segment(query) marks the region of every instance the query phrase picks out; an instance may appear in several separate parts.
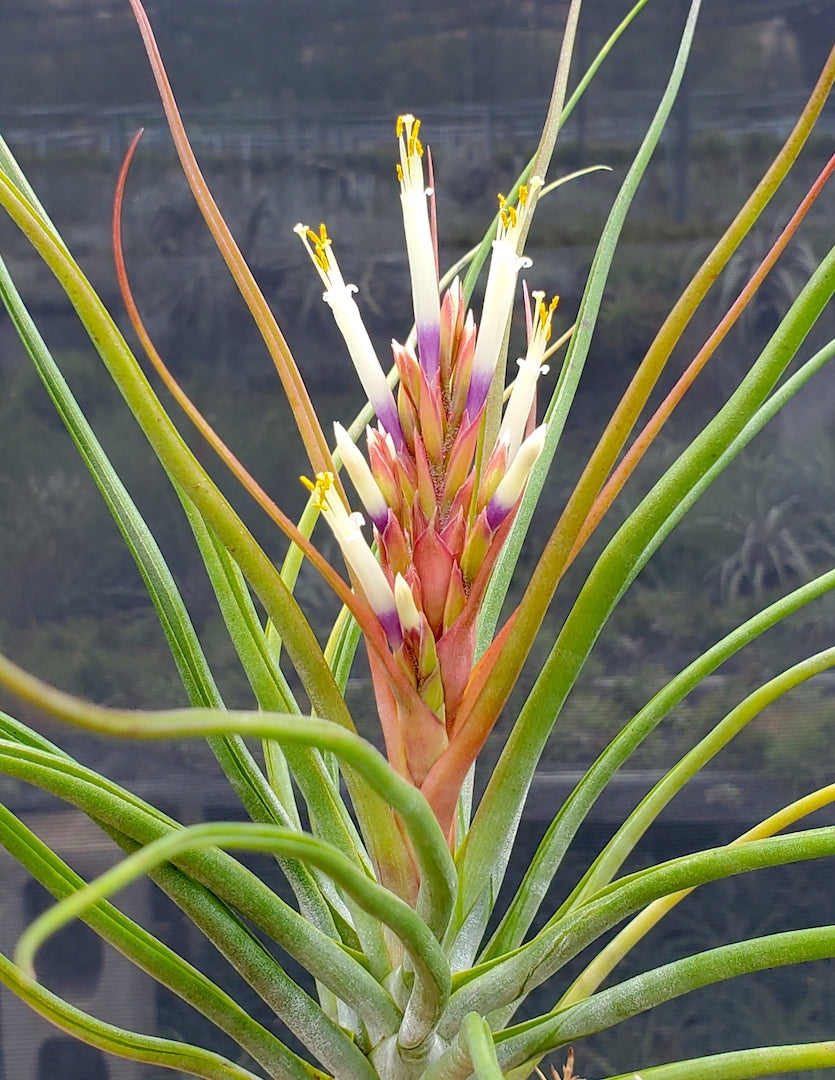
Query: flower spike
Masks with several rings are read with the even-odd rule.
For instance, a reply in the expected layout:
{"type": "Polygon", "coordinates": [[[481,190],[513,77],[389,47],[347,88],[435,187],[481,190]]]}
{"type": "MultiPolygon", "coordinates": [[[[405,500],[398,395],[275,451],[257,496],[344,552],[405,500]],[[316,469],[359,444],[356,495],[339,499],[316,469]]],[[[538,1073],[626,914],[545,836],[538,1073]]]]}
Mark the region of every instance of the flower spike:
{"type": "Polygon", "coordinates": [[[556,299],[546,306],[540,292],[528,317],[529,339],[496,441],[480,461],[477,448],[483,410],[497,367],[521,267],[531,264],[520,253],[539,183],[535,178],[512,205],[500,198],[500,223],[493,249],[480,328],[466,304],[459,279],[440,296],[424,178],[419,120],[404,114],[397,123],[400,157],[398,168],[417,331],[417,349],[392,341],[392,352],[399,380],[396,399],[389,390],[353,298],[354,288],[343,283],[326,229],[297,228],[326,288],[325,298],[333,310],[380,422],[366,430],[367,458],[339,424],[335,424],[336,447],[374,529],[377,556],[362,537],[360,514],[350,514],[327,472],[305,481],[338,541],[356,586],[361,588],[386,635],[394,670],[386,670],[379,653],[369,648],[369,660],[379,716],[392,766],[420,788],[440,757],[453,747],[474,666],[477,621],[492,569],[509,532],[531,469],[544,448],[545,425],[524,438],[534,413],[537,378],[547,369],[544,360],[556,299]]]}

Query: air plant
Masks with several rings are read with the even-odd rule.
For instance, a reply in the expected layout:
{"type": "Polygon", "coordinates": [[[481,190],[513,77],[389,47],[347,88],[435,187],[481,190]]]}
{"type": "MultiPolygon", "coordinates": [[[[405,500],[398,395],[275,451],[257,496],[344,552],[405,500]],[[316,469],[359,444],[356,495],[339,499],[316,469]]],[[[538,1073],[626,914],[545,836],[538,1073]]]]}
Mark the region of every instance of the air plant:
{"type": "MultiPolygon", "coordinates": [[[[225,709],[183,601],[163,558],[2,267],[0,292],[33,362],[103,494],[146,581],[192,705],[160,711],[116,709],[77,699],[0,657],[0,685],[45,713],[114,738],[206,737],[251,820],[183,826],[10,716],[0,717],[0,769],[79,807],[125,851],[121,863],[86,883],[8,809],[0,806],[0,838],[8,850],[59,901],[27,928],[12,959],[0,955],[0,980],[62,1029],[108,1052],[211,1079],[458,1080],[529,1076],[553,1053],[572,1077],[579,1040],[683,993],[749,972],[835,956],[835,927],[794,929],[715,947],[619,981],[616,966],[667,912],[705,881],[835,854],[835,828],[795,828],[835,797],[835,784],[813,791],[726,844],[623,875],[625,858],[671,799],[770,702],[835,663],[833,647],[787,668],[747,696],[658,781],[553,911],[547,898],[568,846],[606,786],[679,701],[755,637],[835,586],[833,570],[786,594],[695,658],[624,725],[558,810],[512,899],[497,905],[527,795],[549,734],[609,615],[643,566],[700,495],[791,396],[835,354],[835,341],[803,360],[803,342],[835,290],[835,249],[815,269],[738,387],[613,535],[584,580],[475,806],[473,775],[482,746],[514,689],[560,581],[662,426],[775,263],[835,166],[833,157],[684,374],[626,450],[626,443],[676,342],[695,310],[792,166],[823,106],[835,76],[834,50],[796,126],[764,177],[675,304],[624,395],[531,571],[516,609],[500,621],[508,587],[585,363],[614,252],[632,197],[669,118],[693,38],[700,0],[692,2],[667,87],[605,225],[564,357],[550,337],[556,283],[538,281],[524,250],[561,126],[607,54],[646,2],[635,4],[568,99],[566,86],[581,3],[571,2],[541,143],[460,277],[439,280],[434,184],[417,119],[402,115],[396,127],[399,178],[416,332],[394,344],[391,378],[362,322],[361,298],[342,276],[326,226],[298,227],[370,404],[365,413],[327,438],[280,330],[199,173],[141,1],[131,0],[187,179],[276,366],[309,460],[309,504],[298,523],[291,520],[227,447],[169,373],[150,340],[129,287],[118,222],[127,163],[119,183],[113,224],[117,271],[133,327],[151,361],[189,420],[290,542],[283,566],[277,568],[181,436],[111,317],[74,261],[4,143],[0,149],[0,204],[55,274],[180,498],[259,709],[225,709]],[[111,1025],[51,993],[37,981],[37,949],[74,917],[85,920],[101,937],[236,1041],[242,1058],[111,1025]],[[145,874],[179,906],[269,1008],[279,1025],[265,1026],[191,963],[111,905],[113,893],[145,874]],[[309,560],[344,606],[322,648],[293,595],[301,561],[309,560]],[[385,755],[359,736],[344,694],[359,641],[368,655],[385,755]],[[229,853],[238,849],[274,855],[296,900],[290,905],[229,853]],[[524,270],[527,347],[506,391],[509,327],[524,270]],[[322,556],[311,536],[320,516],[336,537],[348,578],[322,556]],[[515,1016],[535,988],[548,995],[549,1009],[522,1021],[515,1016]],[[490,259],[480,314],[470,308],[477,278],[490,259]],[[303,986],[286,971],[288,955],[309,974],[303,986]],[[292,690],[284,665],[294,668],[307,701],[292,690]],[[566,966],[582,953],[583,965],[569,979],[566,966]]],[[[835,1066],[835,1044],[786,1042],[662,1065],[636,1061],[642,1080],[739,1077],[835,1066]]]]}

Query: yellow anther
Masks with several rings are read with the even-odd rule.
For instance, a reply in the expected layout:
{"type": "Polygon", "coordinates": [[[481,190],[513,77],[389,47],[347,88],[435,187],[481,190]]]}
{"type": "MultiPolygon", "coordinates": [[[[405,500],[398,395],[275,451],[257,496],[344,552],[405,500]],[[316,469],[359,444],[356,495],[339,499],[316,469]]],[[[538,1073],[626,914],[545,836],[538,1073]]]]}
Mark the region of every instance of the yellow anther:
{"type": "Polygon", "coordinates": [[[397,163],[396,166],[396,175],[399,182],[402,183],[404,182],[404,175],[403,170],[401,164],[397,163]]]}
{"type": "Polygon", "coordinates": [[[519,189],[518,198],[519,205],[524,206],[526,205],[528,198],[528,189],[527,185],[521,185],[519,189]]]}
{"type": "MultiPolygon", "coordinates": [[[[327,249],[331,244],[331,240],[327,233],[326,226],[322,222],[318,233],[309,228],[304,228],[304,235],[312,246],[311,253],[317,264],[323,272],[328,273],[330,268],[327,249]]],[[[295,231],[302,231],[299,228],[295,231]]]]}
{"type": "Polygon", "coordinates": [[[418,136],[421,124],[421,120],[415,119],[410,135],[407,148],[407,156],[411,157],[417,154],[419,157],[423,155],[423,148],[418,136]]]}
{"type": "Polygon", "coordinates": [[[498,195],[499,209],[499,214],[503,227],[507,230],[515,227],[518,219],[516,207],[508,203],[506,198],[501,193],[498,195]]]}
{"type": "Polygon", "coordinates": [[[329,472],[320,472],[316,474],[315,482],[304,476],[299,477],[300,481],[307,490],[311,492],[315,497],[314,504],[316,508],[321,511],[327,511],[326,493],[333,487],[334,479],[333,474],[329,472]]]}
{"type": "Polygon", "coordinates": [[[410,114],[402,114],[397,117],[396,126],[396,135],[398,139],[402,137],[405,131],[407,136],[406,153],[407,158],[415,156],[421,157],[423,153],[423,148],[418,136],[421,125],[421,121],[410,114]]]}
{"type": "Polygon", "coordinates": [[[546,341],[550,340],[551,334],[551,322],[552,316],[558,305],[559,297],[555,296],[551,299],[550,304],[546,307],[544,303],[544,293],[539,292],[534,294],[536,301],[536,309],[540,327],[546,341]]]}

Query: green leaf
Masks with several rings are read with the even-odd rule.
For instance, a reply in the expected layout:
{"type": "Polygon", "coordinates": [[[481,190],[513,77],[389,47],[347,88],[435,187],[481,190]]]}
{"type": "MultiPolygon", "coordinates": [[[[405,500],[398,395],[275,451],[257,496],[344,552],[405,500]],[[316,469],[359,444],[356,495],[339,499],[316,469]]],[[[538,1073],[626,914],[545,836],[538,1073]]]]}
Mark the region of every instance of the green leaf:
{"type": "MultiPolygon", "coordinates": [[[[208,707],[222,707],[222,701],[180,594],[155,540],[103,450],[21,300],[4,264],[0,259],[0,293],[27,350],[58,412],[104,498],[144,579],[192,704],[208,707]]],[[[251,755],[240,739],[233,736],[209,739],[211,746],[246,809],[255,820],[281,820],[280,807],[251,755]]],[[[5,165],[10,164],[6,152],[5,165]]]]}
{"type": "Polygon", "coordinates": [[[561,807],[545,834],[504,917],[480,959],[485,961],[510,951],[521,943],[562,861],[564,855],[582,823],[609,781],[642,743],[682,700],[727,660],[778,622],[835,588],[835,569],[783,597],[736,628],[690,664],[655,695],[617,735],[589,769],[561,807]]]}
{"type": "Polygon", "coordinates": [[[835,926],[826,926],[781,933],[739,942],[696,954],[652,970],[605,990],[566,1010],[509,1028],[496,1036],[497,1054],[504,1069],[542,1055],[695,989],[743,974],[792,964],[832,958],[835,954],[835,926]]]}
{"type": "MultiPolygon", "coordinates": [[[[572,1004],[593,993],[621,960],[658,922],[694,890],[688,889],[658,899],[639,911],[593,958],[560,999],[557,1008],[572,1004]]],[[[789,804],[755,825],[733,840],[733,844],[741,844],[793,828],[799,821],[832,805],[835,800],[835,784],[829,784],[789,804]]]]}
{"type": "MultiPolygon", "coordinates": [[[[484,649],[493,632],[535,506],[539,498],[584,366],[616,245],[635,192],[664,129],[684,73],[699,9],[699,0],[694,0],[668,84],[653,120],[626,177],[604,228],[578,314],[578,328],[570,345],[564,372],[547,411],[549,421],[546,445],[528,483],[521,507],[490,585],[479,624],[479,649],[484,649]]],[[[540,754],[535,741],[516,739],[512,750],[503,754],[484,795],[468,835],[457,856],[461,883],[455,923],[462,926],[486,888],[496,896],[502,881],[531,778],[540,754]]],[[[511,643],[497,659],[493,679],[504,670],[509,682],[500,691],[503,697],[521,663],[523,650],[511,643]]]]}
{"type": "Polygon", "coordinates": [[[224,545],[235,554],[236,559],[280,632],[306,691],[320,712],[349,727],[353,727],[343,699],[337,689],[311,628],[272,563],[181,438],[149,384],[108,312],[56,234],[46,225],[5,174],[0,171],[0,202],[58,279],[126,401],[164,467],[188,495],[224,545]]]}
{"type": "MultiPolygon", "coordinates": [[[[350,1005],[378,1035],[392,1029],[400,1016],[387,993],[362,965],[334,940],[318,931],[253,874],[220,850],[181,855],[176,861],[177,867],[221,902],[240,913],[280,945],[308,971],[350,1005]]],[[[179,832],[181,827],[108,779],[76,763],[61,760],[32,749],[0,743],[0,770],[36,785],[77,806],[97,822],[127,836],[134,844],[145,845],[166,835],[179,832]]],[[[238,936],[237,954],[231,950],[219,929],[210,938],[230,956],[237,967],[286,1023],[314,1052],[320,1041],[335,1048],[343,1034],[296,985],[250,931],[238,936]]]]}
{"type": "Polygon", "coordinates": [[[35,952],[45,940],[97,901],[106,897],[165,862],[176,861],[179,855],[216,847],[274,853],[316,866],[337,882],[368,912],[388,926],[402,941],[412,961],[415,975],[414,986],[401,1028],[400,1043],[409,1048],[420,1045],[430,1033],[448,998],[450,982],[449,967],[436,938],[412,908],[364,874],[344,854],[322,841],[274,826],[245,822],[196,825],[173,832],[149,844],[39,916],[27,929],[19,940],[14,960],[25,970],[33,969],[35,952]]]}
{"type": "MultiPolygon", "coordinates": [[[[99,935],[158,982],[172,990],[229,1035],[273,1076],[281,1074],[307,1076],[312,1070],[292,1053],[269,1031],[250,1017],[234,1000],[189,963],[110,904],[100,901],[85,911],[82,917],[99,935]]],[[[60,899],[84,887],[85,882],[13,814],[0,804],[0,842],[39,882],[60,899]]]]}
{"type": "Polygon", "coordinates": [[[497,1059],[492,1031],[484,1018],[475,1013],[470,1013],[464,1019],[461,1029],[462,1040],[466,1043],[472,1062],[473,1073],[477,1080],[503,1080],[503,1074],[497,1059]]]}
{"type": "Polygon", "coordinates": [[[25,700],[50,713],[83,728],[117,736],[143,739],[234,733],[278,740],[284,745],[311,746],[334,753],[360,775],[374,794],[400,816],[420,872],[420,887],[416,908],[439,939],[444,934],[454,902],[456,883],[455,870],[446,840],[430,807],[421,792],[397,774],[373,746],[351,732],[320,719],[238,711],[178,710],[156,712],[110,709],[84,702],[43,682],[0,655],[0,683],[25,700]]]}
{"type": "Polygon", "coordinates": [[[716,848],[681,857],[618,880],[597,894],[585,904],[549,921],[535,937],[512,953],[454,977],[452,994],[440,1032],[449,1036],[467,1013],[473,1011],[485,1013],[521,1002],[524,997],[619,922],[657,898],[706,882],[766,867],[835,855],[835,826],[716,848]]]}
{"type": "Polygon", "coordinates": [[[801,661],[759,687],[735,707],[674,766],[658,782],[620,826],[566,902],[563,910],[568,910],[608,884],[650,826],[677,793],[764,709],[790,690],[835,665],[835,646],[801,661]]]}
{"type": "MultiPolygon", "coordinates": [[[[213,1052],[187,1044],[126,1030],[104,1022],[74,1007],[41,986],[0,953],[0,981],[15,993],[40,1015],[67,1033],[104,1051],[122,1057],[180,1071],[209,1080],[263,1080],[257,1074],[213,1052]]],[[[299,1067],[274,1074],[277,1080],[310,1080],[311,1070],[299,1067]]],[[[368,1080],[373,1080],[373,1074],[369,1074],[368,1080]]]]}
{"type": "MultiPolygon", "coordinates": [[[[712,1080],[740,1080],[777,1073],[794,1072],[835,1067],[835,1041],[813,1043],[762,1047],[724,1053],[642,1069],[641,1080],[703,1080],[708,1077],[712,1080]]],[[[610,1080],[635,1080],[635,1072],[605,1079],[610,1080]]]]}

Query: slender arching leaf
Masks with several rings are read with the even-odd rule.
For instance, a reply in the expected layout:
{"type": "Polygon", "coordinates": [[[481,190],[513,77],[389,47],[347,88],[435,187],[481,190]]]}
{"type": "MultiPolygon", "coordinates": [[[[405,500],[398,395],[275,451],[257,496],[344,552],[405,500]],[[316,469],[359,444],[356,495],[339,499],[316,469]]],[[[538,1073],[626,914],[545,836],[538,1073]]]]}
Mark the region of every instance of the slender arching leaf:
{"type": "MultiPolygon", "coordinates": [[[[561,998],[558,1007],[564,1007],[590,995],[638,941],[670,911],[694,890],[688,889],[656,900],[641,911],[602,949],[561,998]]],[[[783,831],[804,818],[835,802],[835,784],[831,784],[798,800],[769,817],[734,840],[733,844],[744,843],[783,831]]]]}
{"type": "Polygon", "coordinates": [[[281,627],[284,640],[307,690],[324,715],[351,726],[344,701],[337,691],[312,631],[270,561],[189,450],[171,422],[105,308],[54,232],[43,222],[4,174],[0,171],[0,202],[62,284],[116,383],[165,467],[183,488],[242,567],[273,620],[281,627]]]}
{"type": "Polygon", "coordinates": [[[605,990],[565,1010],[508,1029],[496,1035],[497,1054],[504,1070],[577,1040],[695,989],[751,972],[792,964],[832,958],[835,954],[835,926],[824,926],[787,932],[747,940],[699,953],[657,968],[605,990]]]}
{"type": "MultiPolygon", "coordinates": [[[[306,1073],[311,1071],[269,1031],[250,1017],[231,997],[171,949],[106,901],[101,901],[86,909],[82,917],[100,936],[159,982],[177,994],[229,1035],[273,1075],[306,1073]]],[[[0,843],[43,885],[60,900],[83,887],[84,881],[9,810],[0,804],[0,843]]]]}
{"type": "MultiPolygon", "coordinates": [[[[145,582],[190,700],[195,706],[222,707],[222,701],[182,598],[155,540],[101,447],[17,292],[4,263],[0,259],[0,294],[38,373],[112,514],[145,582]]],[[[275,799],[250,753],[238,738],[210,739],[213,750],[246,809],[257,820],[270,820],[275,810],[275,799]]]]}
{"type": "Polygon", "coordinates": [[[178,854],[217,847],[274,853],[316,866],[335,880],[367,911],[373,914],[398,935],[409,953],[414,969],[415,981],[409,1006],[403,1019],[403,1029],[410,1033],[406,1046],[416,1046],[427,1037],[441,1013],[449,994],[450,974],[447,962],[435,937],[412,908],[360,871],[348,857],[324,842],[291,830],[249,822],[194,825],[169,834],[146,846],[39,916],[20,937],[14,960],[25,970],[32,970],[35,952],[46,939],[97,901],[110,895],[163,863],[175,860],[178,854]]]}
{"type": "Polygon", "coordinates": [[[662,777],[617,830],[566,903],[565,910],[578,903],[609,883],[642,836],[665,807],[696,773],[708,763],[733,738],[764,709],[790,690],[835,665],[835,646],[799,662],[757,688],[733,709],[662,777]]]}
{"type": "MultiPolygon", "coordinates": [[[[327,1001],[316,1002],[287,975],[251,930],[208,890],[171,864],[150,871],[149,878],[161,888],[240,974],[282,1022],[319,1060],[337,1063],[329,1066],[334,1073],[340,1073],[339,1060],[346,1055],[345,1068],[353,1075],[365,1075],[364,1066],[356,1060],[352,1029],[336,1022],[324,1010],[327,1001]],[[351,1040],[351,1049],[346,1051],[344,1043],[347,1034],[351,1040]]],[[[127,854],[137,850],[141,846],[104,822],[96,821],[127,854]]],[[[390,1006],[384,1003],[378,1012],[379,1026],[367,1016],[369,1034],[396,1026],[397,1010],[393,1014],[393,1021],[383,1020],[390,1006]]]]}
{"type": "Polygon", "coordinates": [[[533,939],[510,954],[453,977],[453,993],[441,1027],[443,1033],[452,1034],[466,1014],[472,1011],[486,1012],[519,1002],[534,987],[541,984],[593,942],[623,919],[658,898],[698,884],[770,866],[833,855],[835,851],[835,826],[759,840],[743,845],[718,847],[675,859],[616,881],[587,902],[560,918],[551,920],[533,939]]]}
{"type": "Polygon", "coordinates": [[[84,702],[49,685],[29,674],[5,657],[0,656],[0,684],[40,708],[81,727],[107,734],[144,739],[204,734],[236,733],[275,739],[286,745],[311,746],[332,751],[360,775],[376,796],[397,812],[405,828],[420,870],[420,890],[417,902],[418,911],[439,938],[444,932],[454,903],[456,884],[455,869],[442,831],[423,795],[394,771],[385,759],[371,744],[337,725],[311,717],[300,723],[300,717],[238,711],[180,710],[154,712],[110,709],[84,702]]]}
{"type": "MultiPolygon", "coordinates": [[[[590,345],[593,330],[617,241],[637,187],[662,133],[682,79],[699,9],[699,0],[694,0],[669,82],[655,116],[621,188],[603,232],[578,315],[578,328],[569,348],[564,376],[549,407],[550,418],[546,446],[532,474],[519,512],[490,585],[479,625],[479,650],[483,652],[493,632],[533,509],[537,502],[560,437],[590,345]]],[[[462,882],[455,922],[462,926],[486,888],[493,895],[498,894],[535,759],[529,754],[516,755],[513,775],[491,784],[458,856],[462,882]],[[503,837],[500,851],[496,846],[496,836],[503,837]]],[[[518,649],[514,648],[499,652],[489,682],[492,687],[503,667],[517,670],[518,649]]],[[[509,686],[504,685],[498,695],[504,699],[509,686]]],[[[451,782],[438,772],[438,783],[451,782]]],[[[476,716],[481,701],[471,703],[476,716]]],[[[494,707],[490,701],[484,702],[489,711],[494,707]]]]}
{"type": "MultiPolygon", "coordinates": [[[[188,1044],[130,1031],[102,1021],[69,1004],[26,975],[4,955],[0,954],[0,982],[10,988],[35,1011],[65,1032],[106,1052],[127,1058],[182,1072],[209,1080],[263,1080],[258,1075],[220,1055],[188,1044]]],[[[313,1073],[299,1059],[299,1067],[274,1074],[277,1080],[311,1080],[313,1073]]]]}
{"type": "MultiPolygon", "coordinates": [[[[708,1077],[712,1080],[747,1080],[751,1078],[785,1072],[789,1073],[835,1067],[835,1041],[786,1045],[765,1046],[719,1054],[642,1069],[641,1080],[703,1080],[708,1077]]],[[[609,1080],[635,1080],[635,1072],[604,1079],[609,1080]]]]}
{"type": "Polygon", "coordinates": [[[480,959],[485,961],[517,947],[527,931],[569,846],[586,816],[612,777],[642,743],[682,700],[723,663],[765,631],[804,606],[835,588],[835,569],[796,590],[765,608],[700,655],[656,694],[616,736],[585,774],[562,805],[545,834],[505,915],[480,959]]]}
{"type": "MultiPolygon", "coordinates": [[[[333,939],[319,932],[259,879],[224,852],[207,850],[177,858],[177,867],[230,908],[238,911],[299,961],[312,975],[333,990],[362,1016],[372,1030],[382,1033],[395,1027],[399,1014],[389,996],[359,961],[333,939]]],[[[144,845],[179,830],[180,826],[104,777],[84,767],[22,746],[11,746],[0,742],[0,770],[43,788],[78,807],[97,822],[126,835],[131,841],[144,845]]],[[[338,1028],[304,995],[251,933],[241,941],[246,949],[255,945],[257,963],[266,963],[270,970],[268,983],[273,1005],[285,1021],[307,1045],[315,1046],[318,1039],[338,1038],[338,1028]],[[303,1035],[298,1032],[298,1021],[311,1025],[303,1035]]],[[[259,993],[266,984],[258,971],[259,993]]]]}

